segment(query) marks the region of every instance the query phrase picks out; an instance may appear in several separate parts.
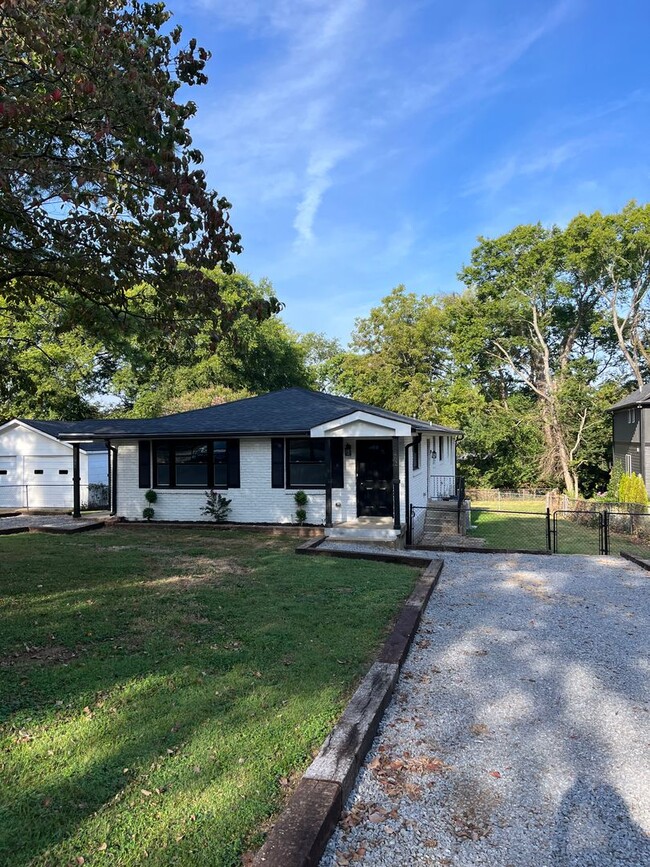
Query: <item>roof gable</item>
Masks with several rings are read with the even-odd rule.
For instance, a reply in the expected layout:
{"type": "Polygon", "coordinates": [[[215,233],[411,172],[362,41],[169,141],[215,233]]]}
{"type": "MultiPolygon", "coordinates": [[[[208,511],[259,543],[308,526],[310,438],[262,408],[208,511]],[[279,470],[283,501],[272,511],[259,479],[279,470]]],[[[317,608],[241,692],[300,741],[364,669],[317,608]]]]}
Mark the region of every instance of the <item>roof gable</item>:
{"type": "Polygon", "coordinates": [[[613,411],[635,406],[641,403],[650,403],[650,382],[641,388],[634,391],[614,404],[609,410],[613,411]]]}

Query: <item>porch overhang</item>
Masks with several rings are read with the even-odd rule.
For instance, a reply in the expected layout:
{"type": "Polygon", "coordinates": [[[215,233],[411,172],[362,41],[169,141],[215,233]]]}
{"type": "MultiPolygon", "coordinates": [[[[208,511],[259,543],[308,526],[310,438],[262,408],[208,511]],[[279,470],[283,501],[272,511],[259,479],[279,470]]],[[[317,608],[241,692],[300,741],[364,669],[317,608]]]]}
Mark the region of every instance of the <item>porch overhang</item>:
{"type": "Polygon", "coordinates": [[[412,428],[410,424],[382,417],[363,411],[357,411],[342,417],[331,420],[310,429],[310,436],[314,438],[371,438],[375,437],[382,438],[405,437],[410,438],[412,434],[412,428]]]}

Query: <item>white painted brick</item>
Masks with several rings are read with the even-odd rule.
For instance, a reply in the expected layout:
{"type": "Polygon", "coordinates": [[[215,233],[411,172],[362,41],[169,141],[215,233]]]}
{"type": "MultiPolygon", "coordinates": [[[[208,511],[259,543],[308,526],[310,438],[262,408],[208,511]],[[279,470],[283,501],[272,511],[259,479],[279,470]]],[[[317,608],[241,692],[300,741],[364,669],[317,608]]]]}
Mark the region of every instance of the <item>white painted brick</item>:
{"type": "MultiPolygon", "coordinates": [[[[267,438],[241,438],[240,443],[240,467],[241,487],[222,492],[232,501],[230,519],[235,522],[294,523],[296,507],[293,490],[271,488],[271,440],[267,438]]],[[[141,519],[145,507],[144,490],[138,487],[138,442],[116,440],[111,443],[118,448],[118,483],[117,514],[128,519],[141,519]]],[[[157,489],[158,499],[154,505],[155,519],[162,520],[187,521],[206,520],[200,511],[205,503],[205,490],[171,490],[157,489]]],[[[352,446],[352,455],[344,458],[344,488],[332,490],[332,516],[334,522],[356,519],[356,453],[354,440],[345,440],[352,446]]],[[[311,524],[325,524],[325,494],[323,490],[308,491],[307,522],[311,524]]],[[[417,505],[426,503],[426,458],[424,444],[422,450],[422,469],[411,474],[411,502],[417,505]]],[[[403,524],[406,512],[404,476],[405,441],[401,439],[399,447],[400,473],[400,511],[403,524]]]]}

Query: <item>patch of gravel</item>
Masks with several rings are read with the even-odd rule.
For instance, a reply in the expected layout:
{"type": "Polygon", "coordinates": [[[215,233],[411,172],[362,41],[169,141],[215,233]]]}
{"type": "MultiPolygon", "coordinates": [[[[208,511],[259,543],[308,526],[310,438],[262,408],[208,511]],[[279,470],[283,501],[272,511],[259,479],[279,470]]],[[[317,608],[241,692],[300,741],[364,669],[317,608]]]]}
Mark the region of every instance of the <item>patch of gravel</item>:
{"type": "Polygon", "coordinates": [[[320,866],[415,867],[433,865],[515,867],[639,867],[650,864],[650,799],[648,675],[648,573],[617,557],[443,554],[445,565],[383,722],[320,866]]]}
{"type": "Polygon", "coordinates": [[[77,527],[82,524],[95,523],[108,517],[108,512],[104,513],[96,513],[91,516],[76,519],[67,514],[49,514],[45,515],[27,514],[10,517],[4,517],[0,514],[0,529],[13,529],[19,527],[77,527]]]}

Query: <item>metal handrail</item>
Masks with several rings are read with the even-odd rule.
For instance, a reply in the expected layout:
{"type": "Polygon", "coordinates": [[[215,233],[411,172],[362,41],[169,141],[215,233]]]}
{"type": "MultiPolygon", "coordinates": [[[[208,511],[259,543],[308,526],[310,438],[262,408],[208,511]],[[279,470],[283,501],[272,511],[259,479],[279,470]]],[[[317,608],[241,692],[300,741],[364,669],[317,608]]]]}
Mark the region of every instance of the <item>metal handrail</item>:
{"type": "Polygon", "coordinates": [[[463,476],[455,475],[441,475],[431,474],[429,477],[430,485],[433,490],[429,495],[429,499],[457,499],[459,492],[461,487],[464,495],[465,489],[465,481],[463,476]]]}

